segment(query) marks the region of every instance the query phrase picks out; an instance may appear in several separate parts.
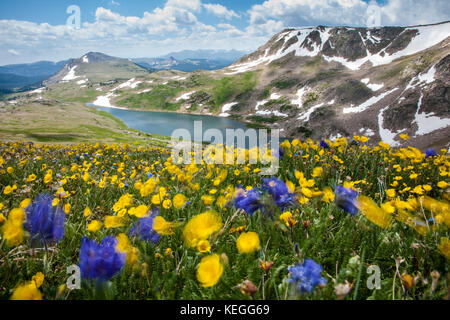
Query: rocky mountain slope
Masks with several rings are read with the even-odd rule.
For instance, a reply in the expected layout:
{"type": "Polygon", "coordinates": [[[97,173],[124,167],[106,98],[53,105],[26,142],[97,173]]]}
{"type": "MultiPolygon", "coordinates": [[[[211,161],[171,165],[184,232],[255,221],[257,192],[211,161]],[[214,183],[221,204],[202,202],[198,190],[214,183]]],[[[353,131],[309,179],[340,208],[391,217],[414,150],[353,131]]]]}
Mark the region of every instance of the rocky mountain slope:
{"type": "Polygon", "coordinates": [[[366,135],[374,141],[384,140],[393,146],[402,145],[402,140],[398,137],[402,133],[408,134],[412,139],[407,143],[421,147],[431,146],[448,148],[450,140],[450,22],[440,24],[414,27],[353,28],[341,27],[333,28],[325,27],[288,29],[278,34],[252,54],[245,56],[236,63],[224,70],[224,75],[233,76],[250,71],[258,73],[258,83],[252,92],[229,101],[233,107],[226,106],[226,115],[260,120],[272,127],[280,128],[285,136],[318,139],[357,135],[366,135]]]}

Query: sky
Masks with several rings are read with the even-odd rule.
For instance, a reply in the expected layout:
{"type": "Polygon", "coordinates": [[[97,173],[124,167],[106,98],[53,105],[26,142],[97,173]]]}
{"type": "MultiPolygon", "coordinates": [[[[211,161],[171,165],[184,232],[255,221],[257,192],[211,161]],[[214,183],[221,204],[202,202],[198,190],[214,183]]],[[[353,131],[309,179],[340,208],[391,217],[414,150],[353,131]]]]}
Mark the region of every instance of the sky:
{"type": "Polygon", "coordinates": [[[241,0],[41,0],[15,0],[13,1],[0,1],[0,65],[35,62],[43,60],[56,61],[80,57],[90,51],[102,52],[114,56],[127,58],[155,57],[183,50],[210,49],[238,50],[252,52],[286,27],[298,27],[324,25],[329,26],[406,26],[436,23],[450,20],[450,1],[446,0],[241,0]]]}

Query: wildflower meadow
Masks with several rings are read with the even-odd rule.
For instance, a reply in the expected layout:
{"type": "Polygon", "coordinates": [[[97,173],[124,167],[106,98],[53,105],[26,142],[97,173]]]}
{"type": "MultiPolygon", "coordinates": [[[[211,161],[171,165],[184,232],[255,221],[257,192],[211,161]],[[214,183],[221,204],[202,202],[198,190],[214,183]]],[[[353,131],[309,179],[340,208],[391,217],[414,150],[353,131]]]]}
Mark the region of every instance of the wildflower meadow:
{"type": "Polygon", "coordinates": [[[351,139],[339,138],[335,141],[285,140],[277,154],[265,154],[279,159],[279,170],[272,176],[261,176],[262,163],[215,165],[206,158],[230,152],[237,158],[242,151],[248,159],[254,150],[224,148],[218,152],[213,145],[204,146],[202,164],[179,163],[172,156],[169,148],[133,144],[113,145],[86,143],[67,145],[34,144],[23,142],[0,143],[0,299],[71,300],[104,299],[142,300],[177,299],[199,300],[220,299],[246,300],[373,299],[393,300],[410,299],[442,300],[449,297],[450,221],[449,157],[446,150],[419,150],[415,148],[392,148],[386,143],[368,147],[366,137],[355,136],[351,139]]]}

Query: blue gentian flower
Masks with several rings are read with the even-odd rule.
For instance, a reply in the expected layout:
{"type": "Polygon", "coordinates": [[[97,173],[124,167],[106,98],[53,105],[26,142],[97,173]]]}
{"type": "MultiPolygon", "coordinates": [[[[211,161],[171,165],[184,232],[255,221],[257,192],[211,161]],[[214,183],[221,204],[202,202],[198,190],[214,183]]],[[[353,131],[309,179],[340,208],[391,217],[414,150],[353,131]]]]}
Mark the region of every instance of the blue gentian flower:
{"type": "Polygon", "coordinates": [[[270,178],[263,178],[263,190],[268,192],[272,197],[276,205],[282,210],[283,210],[292,203],[294,194],[290,193],[285,183],[276,177],[270,178]]]}
{"type": "Polygon", "coordinates": [[[350,216],[354,216],[358,213],[358,209],[356,206],[356,199],[358,195],[357,191],[351,188],[345,188],[341,186],[336,186],[335,193],[335,204],[340,208],[346,212],[350,213],[352,215],[350,216]]]}
{"type": "Polygon", "coordinates": [[[35,201],[26,208],[26,221],[24,225],[26,230],[31,234],[31,242],[47,243],[52,242],[57,243],[64,237],[65,221],[65,212],[59,207],[53,207],[52,203],[54,198],[52,195],[46,194],[40,194],[35,200],[35,201]]]}
{"type": "Polygon", "coordinates": [[[129,232],[130,236],[139,236],[142,240],[154,243],[155,244],[160,240],[160,236],[153,228],[154,218],[159,215],[159,208],[153,208],[151,216],[141,218],[135,223],[129,232]]]}
{"type": "Polygon", "coordinates": [[[247,191],[243,191],[241,192],[235,197],[234,202],[236,208],[244,210],[247,214],[252,215],[253,215],[255,211],[259,209],[261,207],[260,198],[260,191],[254,188],[252,189],[247,191]]]}
{"type": "Polygon", "coordinates": [[[320,147],[322,147],[326,149],[330,148],[329,144],[323,140],[321,140],[320,143],[320,147]]]}
{"type": "Polygon", "coordinates": [[[80,251],[79,264],[81,272],[81,276],[86,279],[97,279],[103,281],[107,281],[122,269],[125,264],[126,258],[126,253],[119,252],[116,248],[118,241],[114,236],[106,236],[100,244],[93,240],[88,239],[87,237],[83,237],[80,251]]]}
{"type": "Polygon", "coordinates": [[[434,149],[430,148],[431,149],[427,149],[425,153],[425,158],[433,157],[437,156],[437,155],[434,149]]]}
{"type": "Polygon", "coordinates": [[[311,294],[317,285],[326,285],[327,282],[325,278],[321,276],[323,268],[312,259],[305,259],[302,264],[299,263],[293,266],[288,267],[288,271],[290,272],[290,277],[288,280],[289,283],[295,284],[299,292],[303,294],[307,292],[311,294]]]}
{"type": "Polygon", "coordinates": [[[151,178],[153,175],[150,171],[147,176],[149,177],[147,178],[151,178]]]}

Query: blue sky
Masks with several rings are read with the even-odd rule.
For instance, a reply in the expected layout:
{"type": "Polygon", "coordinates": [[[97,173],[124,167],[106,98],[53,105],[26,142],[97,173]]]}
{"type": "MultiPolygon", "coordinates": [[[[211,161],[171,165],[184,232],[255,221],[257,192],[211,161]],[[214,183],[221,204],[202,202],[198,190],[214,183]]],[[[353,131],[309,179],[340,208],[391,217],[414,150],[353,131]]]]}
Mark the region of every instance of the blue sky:
{"type": "Polygon", "coordinates": [[[251,52],[284,28],[321,25],[367,26],[369,8],[378,8],[380,25],[411,25],[435,23],[450,20],[450,1],[446,0],[417,1],[413,0],[223,0],[57,0],[15,0],[13,1],[0,1],[0,65],[45,60],[55,61],[80,56],[89,51],[100,51],[111,55],[123,57],[148,57],[164,55],[170,52],[188,49],[235,49],[251,52]],[[79,6],[81,14],[81,24],[79,29],[66,25],[69,15],[66,11],[70,5],[79,6]]]}

